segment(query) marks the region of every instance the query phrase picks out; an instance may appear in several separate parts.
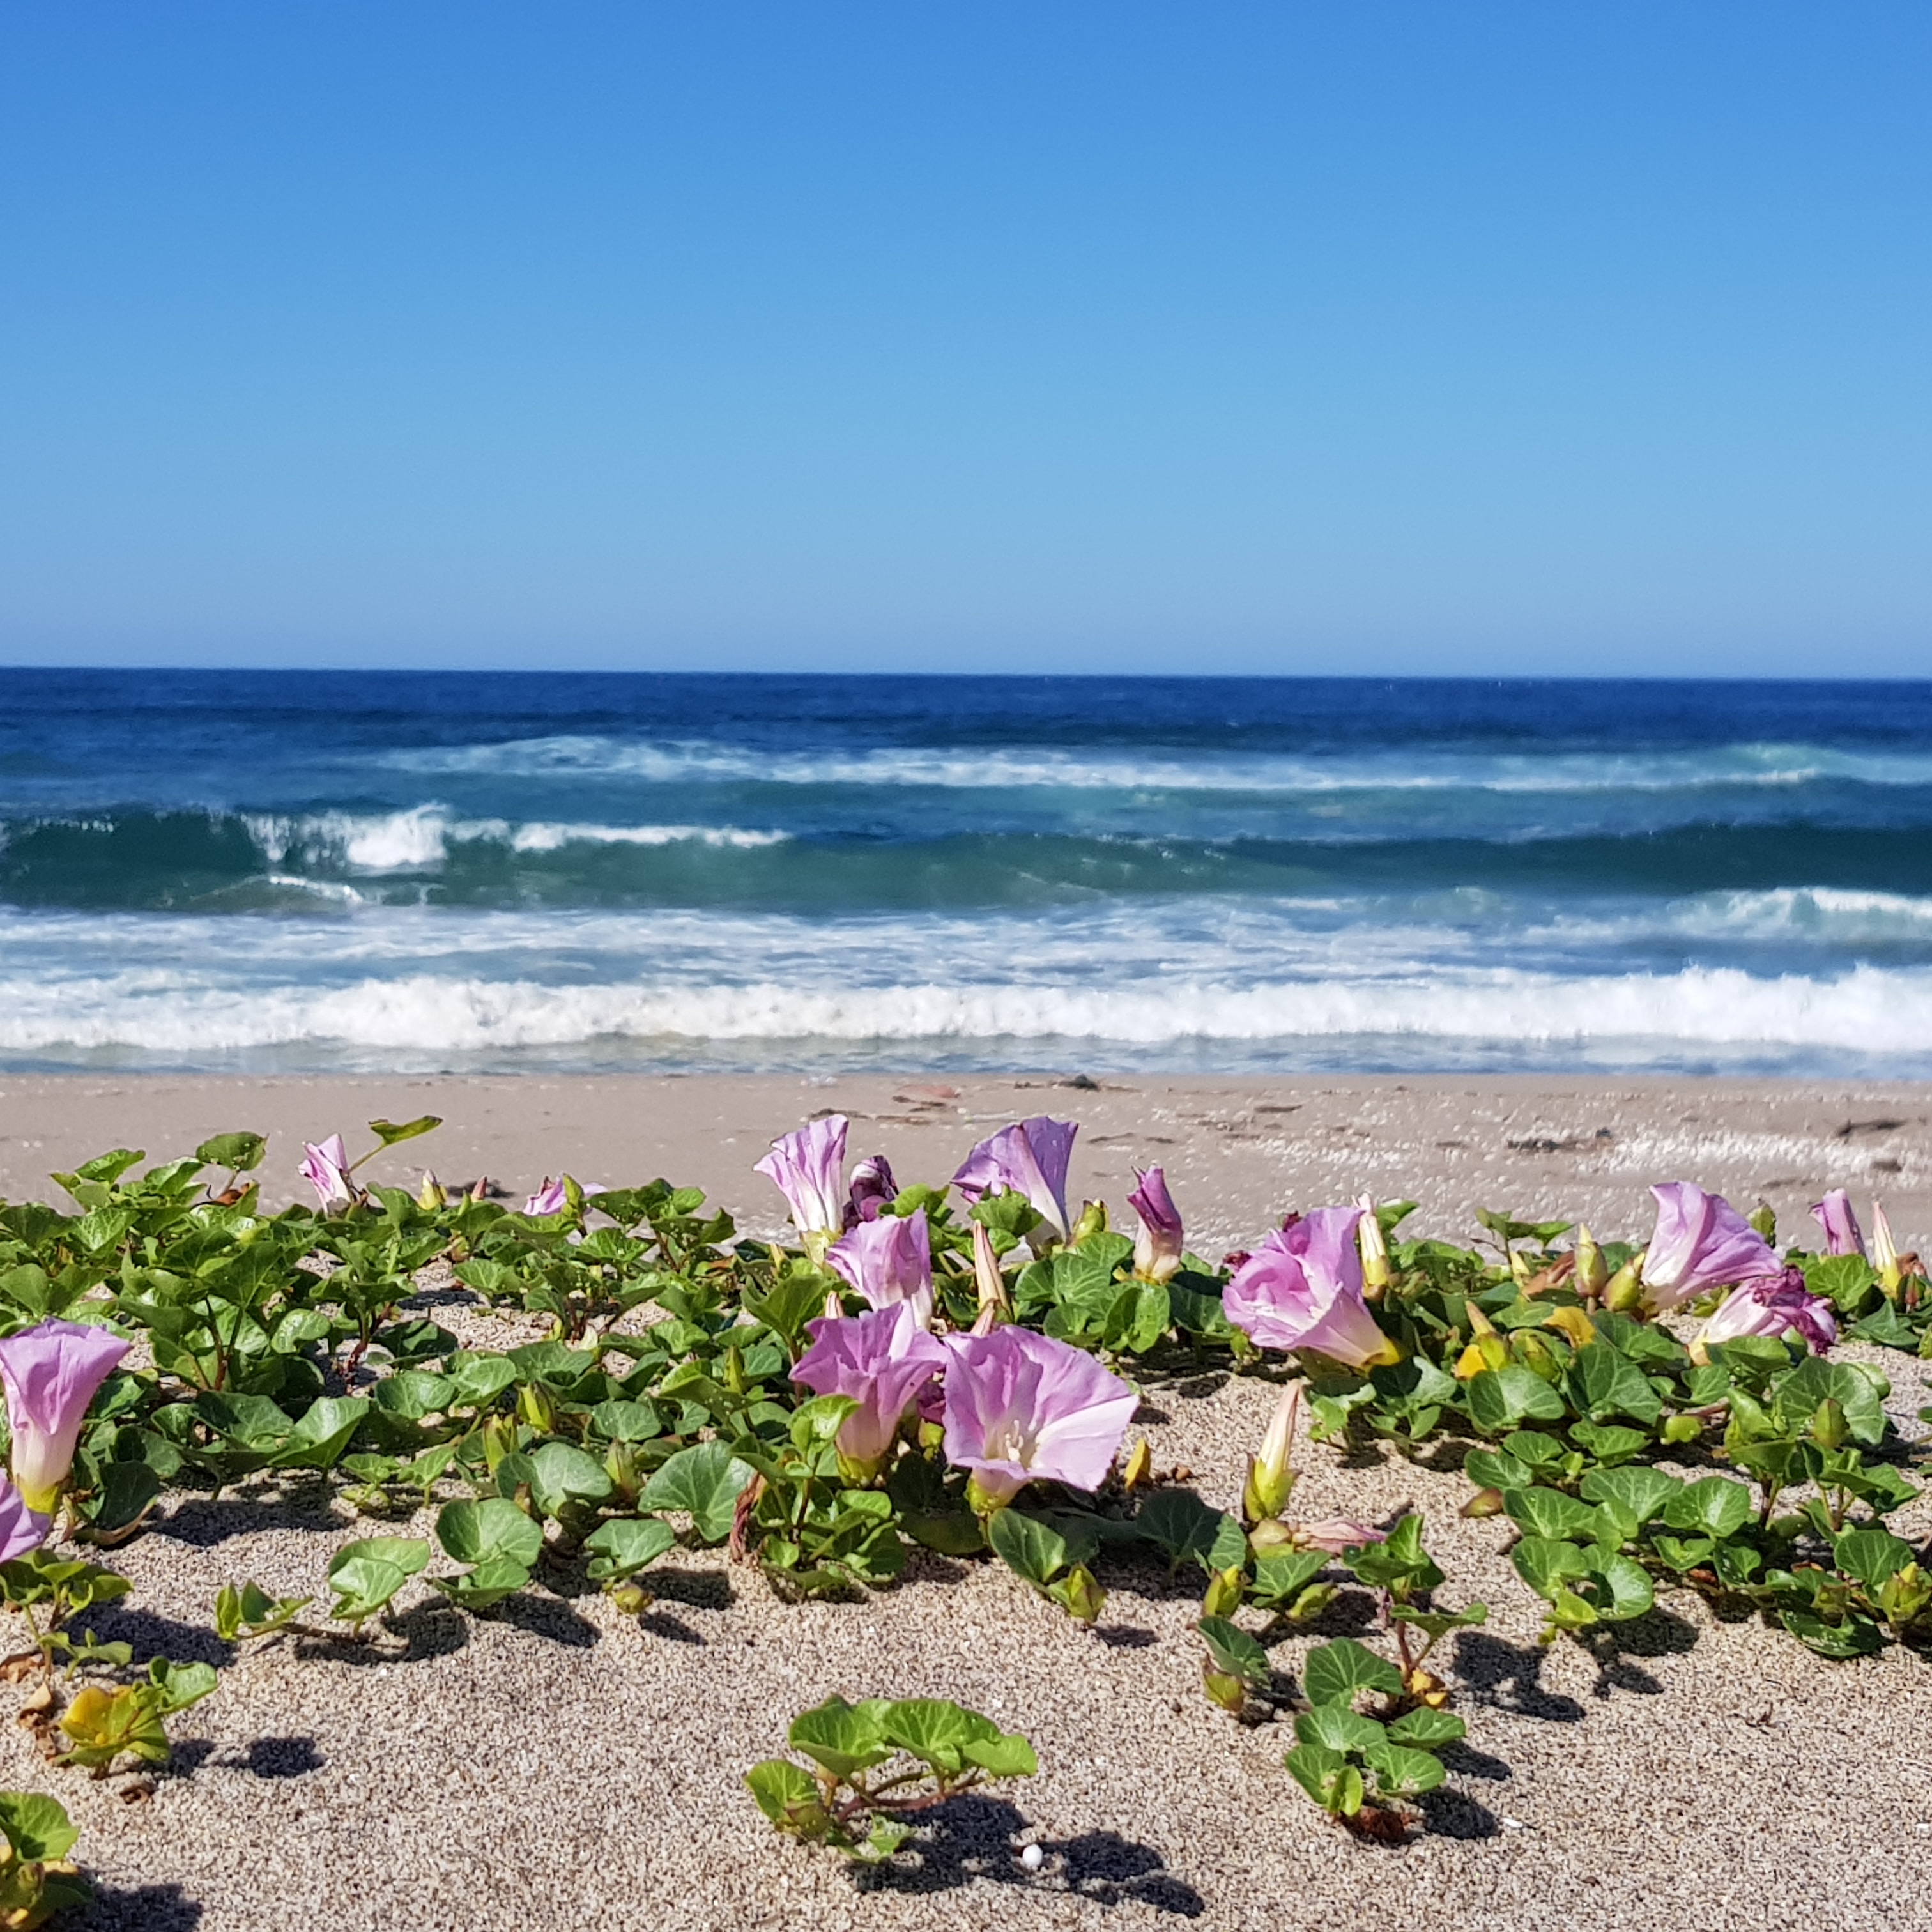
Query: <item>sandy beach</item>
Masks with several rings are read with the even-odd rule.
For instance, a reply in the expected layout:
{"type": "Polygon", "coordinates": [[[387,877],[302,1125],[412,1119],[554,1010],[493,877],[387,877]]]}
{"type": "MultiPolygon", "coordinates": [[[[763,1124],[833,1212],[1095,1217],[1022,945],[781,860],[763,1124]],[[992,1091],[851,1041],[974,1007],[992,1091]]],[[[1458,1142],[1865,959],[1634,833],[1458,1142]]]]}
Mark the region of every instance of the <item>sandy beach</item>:
{"type": "MultiPolygon", "coordinates": [[[[216,1591],[245,1576],[277,1593],[319,1591],[331,1552],[370,1528],[303,1480],[178,1502],[113,1559],[136,1583],[130,1608],[95,1618],[102,1636],[222,1666],[221,1688],[181,1721],[177,1763],[144,1804],[44,1764],[10,1726],[0,1783],[58,1791],[104,1892],[86,1923],[145,1932],[281,1932],[301,1925],[492,1932],[496,1928],[1101,1927],[1520,1928],[1891,1928],[1917,1922],[1932,1866],[1931,1676],[1910,1652],[1828,1664],[1758,1622],[1724,1623],[1682,1592],[1598,1645],[1536,1646],[1540,1606],[1510,1568],[1507,1522],[1460,1520],[1468,1485],[1456,1472],[1304,1444],[1298,1514],[1385,1519],[1408,1504],[1425,1510],[1449,1601],[1486,1600],[1492,1622],[1457,1641],[1449,1660],[1471,1735],[1406,1849],[1358,1844],[1325,1822],[1281,1769],[1287,1724],[1241,1725],[1208,1706],[1198,1688],[1197,1590],[1138,1562],[1103,1565],[1111,1600],[1096,1631],[1082,1631],[996,1566],[920,1556],[901,1588],[857,1602],[790,1606],[718,1552],[673,1556],[642,1620],[621,1617],[601,1595],[532,1589],[494,1617],[464,1619],[411,1586],[394,1635],[368,1648],[290,1642],[231,1652],[211,1630],[216,1591]],[[833,1693],[956,1695],[1033,1737],[1041,1774],[950,1810],[890,1871],[864,1875],[772,1833],[737,1781],[745,1766],[780,1749],[790,1716],[833,1693]]],[[[1606,1238],[1647,1232],[1648,1181],[1691,1178],[1809,1235],[1804,1208],[1827,1185],[1883,1195],[1904,1241],[1932,1227],[1932,1093],[1922,1087],[1636,1081],[1107,1079],[1097,1088],[1029,1079],[251,1080],[9,1078],[0,1084],[0,1193],[50,1195],[45,1174],[120,1142],[170,1154],[226,1127],[272,1132],[271,1192],[289,1193],[299,1136],[433,1111],[448,1124],[421,1149],[448,1182],[488,1176],[516,1190],[561,1169],[614,1183],[662,1173],[704,1186],[757,1231],[777,1227],[776,1199],[748,1168],[772,1136],[822,1108],[851,1114],[854,1151],[885,1151],[902,1180],[944,1178],[974,1140],[1013,1115],[1047,1111],[1082,1123],[1074,1187],[1121,1203],[1133,1163],[1162,1161],[1204,1252],[1251,1240],[1280,1212],[1366,1192],[1418,1198],[1426,1231],[1466,1237],[1475,1205],[1586,1214],[1606,1238]]],[[[1184,1464],[1209,1502],[1231,1508],[1274,1396],[1264,1384],[1218,1377],[1147,1389],[1141,1423],[1160,1465],[1184,1464]]],[[[1885,1353],[1900,1428],[1917,1437],[1930,1365],[1885,1353]]],[[[1291,1672],[1310,1642],[1363,1627],[1370,1600],[1354,1592],[1275,1657],[1291,1672]]],[[[1923,1501],[1894,1520],[1910,1537],[1932,1528],[1923,1501]]]]}

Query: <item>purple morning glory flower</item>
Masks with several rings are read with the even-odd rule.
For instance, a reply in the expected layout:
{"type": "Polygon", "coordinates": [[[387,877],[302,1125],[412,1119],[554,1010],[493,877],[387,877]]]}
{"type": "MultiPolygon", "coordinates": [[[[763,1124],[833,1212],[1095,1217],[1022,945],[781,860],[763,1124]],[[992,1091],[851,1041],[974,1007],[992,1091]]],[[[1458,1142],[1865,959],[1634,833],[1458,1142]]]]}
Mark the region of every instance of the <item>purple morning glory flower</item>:
{"type": "Polygon", "coordinates": [[[843,1228],[846,1193],[842,1176],[849,1121],[844,1115],[832,1114],[775,1140],[767,1156],[755,1164],[754,1170],[771,1179],[786,1198],[794,1226],[810,1245],[835,1238],[843,1228]]]}
{"type": "Polygon", "coordinates": [[[899,1190],[885,1155],[878,1154],[859,1161],[854,1167],[842,1223],[848,1231],[860,1222],[874,1220],[896,1199],[899,1190]]]}
{"type": "Polygon", "coordinates": [[[333,1213],[352,1204],[357,1192],[350,1175],[349,1158],[342,1136],[335,1133],[320,1144],[304,1143],[304,1156],[300,1171],[316,1192],[322,1212],[333,1213]]]}
{"type": "Polygon", "coordinates": [[[1184,1231],[1181,1217],[1173,1202],[1161,1167],[1156,1166],[1138,1174],[1138,1187],[1128,1198],[1142,1222],[1134,1250],[1135,1273],[1141,1279],[1157,1283],[1167,1282],[1180,1269],[1184,1252],[1184,1231]]]}
{"type": "Polygon", "coordinates": [[[1808,1292],[1802,1268],[1787,1266],[1779,1275],[1756,1277],[1734,1288],[1704,1324],[1694,1352],[1701,1357],[1704,1346],[1749,1336],[1781,1337],[1794,1330],[1814,1354],[1825,1354],[1837,1340],[1837,1322],[1830,1302],[1808,1292]]]}
{"type": "MultiPolygon", "coordinates": [[[[526,1199],[521,1212],[528,1217],[542,1217],[562,1213],[568,1205],[566,1176],[553,1180],[548,1177],[538,1190],[526,1199]]],[[[609,1190],[597,1184],[579,1184],[579,1192],[586,1200],[609,1190]]]]}
{"type": "Polygon", "coordinates": [[[1361,1210],[1339,1206],[1317,1210],[1267,1237],[1241,1265],[1224,1289],[1223,1304],[1228,1319],[1262,1348],[1312,1351],[1358,1370],[1397,1360],[1400,1352],[1377,1324],[1364,1298],[1360,1253],[1355,1233],[1361,1210]]]}
{"type": "Polygon", "coordinates": [[[954,1177],[952,1184],[970,1204],[990,1193],[1008,1190],[1025,1196],[1058,1240],[1066,1240],[1071,1226],[1066,1202],[1066,1178],[1077,1125],[1042,1116],[1009,1126],[974,1148],[954,1177]]]}
{"type": "Polygon", "coordinates": [[[70,1472],[78,1438],[88,1408],[102,1383],[127,1353],[130,1344],[100,1328],[51,1318],[0,1341],[0,1381],[4,1385],[11,1436],[10,1466],[14,1483],[29,1510],[47,1514],[70,1472]]]}
{"type": "Polygon", "coordinates": [[[1640,1278],[1651,1306],[1660,1313],[1678,1307],[1708,1288],[1781,1275],[1784,1265],[1768,1244],[1729,1202],[1686,1181],[1652,1186],[1658,1207],[1655,1229],[1643,1261],[1640,1278]]]}
{"type": "Polygon", "coordinates": [[[883,1463],[903,1418],[934,1377],[947,1368],[947,1356],[941,1343],[919,1328],[910,1304],[902,1301],[854,1317],[824,1316],[806,1324],[812,1344],[792,1370],[793,1380],[819,1395],[848,1396],[861,1404],[840,1428],[837,1444],[842,1456],[870,1476],[883,1463]]]}
{"type": "Polygon", "coordinates": [[[1827,1254],[1834,1256],[1855,1255],[1862,1257],[1866,1254],[1864,1239],[1846,1190],[1839,1189],[1829,1191],[1809,1210],[1826,1234],[1827,1254]]]}
{"type": "Polygon", "coordinates": [[[911,1306],[918,1328],[930,1330],[934,1306],[928,1225],[923,1210],[904,1217],[882,1214],[874,1220],[860,1222],[827,1251],[826,1264],[843,1276],[876,1310],[902,1303],[911,1306]]]}
{"type": "Polygon", "coordinates": [[[10,1562],[40,1546],[51,1529],[51,1516],[31,1510],[17,1490],[5,1481],[0,1481],[0,1563],[10,1562]]]}
{"type": "Polygon", "coordinates": [[[976,1507],[1002,1508],[1030,1480],[1044,1478],[1091,1492],[1103,1481],[1137,1408],[1139,1397],[1126,1383],[1106,1371],[1094,1357],[1066,1342],[1010,1324],[983,1336],[952,1334],[946,1338],[945,1453],[950,1464],[971,1470],[976,1507]]]}

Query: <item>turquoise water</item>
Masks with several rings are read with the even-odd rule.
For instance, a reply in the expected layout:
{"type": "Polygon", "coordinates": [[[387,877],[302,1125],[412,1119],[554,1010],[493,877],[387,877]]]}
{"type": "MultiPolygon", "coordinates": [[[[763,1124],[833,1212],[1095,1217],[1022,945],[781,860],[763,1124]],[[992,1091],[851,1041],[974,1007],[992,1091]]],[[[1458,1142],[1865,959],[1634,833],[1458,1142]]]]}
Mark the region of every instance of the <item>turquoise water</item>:
{"type": "Polygon", "coordinates": [[[480,676],[0,671],[0,1065],[240,1068],[701,1067],[1636,1068],[1932,1073],[1932,685],[480,676]]]}

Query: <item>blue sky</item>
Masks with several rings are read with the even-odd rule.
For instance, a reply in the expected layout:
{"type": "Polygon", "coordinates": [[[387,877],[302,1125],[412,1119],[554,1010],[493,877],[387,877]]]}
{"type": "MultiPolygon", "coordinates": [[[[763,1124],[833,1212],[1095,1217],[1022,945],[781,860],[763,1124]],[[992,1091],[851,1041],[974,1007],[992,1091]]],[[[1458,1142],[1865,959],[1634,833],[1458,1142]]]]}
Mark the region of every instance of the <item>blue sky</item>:
{"type": "Polygon", "coordinates": [[[1283,671],[1924,673],[1932,664],[1932,10],[1918,4],[0,4],[0,658],[14,661],[1283,671]]]}

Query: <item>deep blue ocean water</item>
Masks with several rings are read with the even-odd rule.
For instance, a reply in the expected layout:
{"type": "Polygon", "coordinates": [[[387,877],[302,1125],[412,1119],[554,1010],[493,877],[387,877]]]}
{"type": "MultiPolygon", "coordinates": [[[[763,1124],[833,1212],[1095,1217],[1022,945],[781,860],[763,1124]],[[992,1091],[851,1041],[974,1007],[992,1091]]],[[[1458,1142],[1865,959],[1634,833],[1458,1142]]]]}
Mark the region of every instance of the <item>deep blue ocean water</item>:
{"type": "Polygon", "coordinates": [[[1932,1074],[1932,685],[217,673],[0,670],[0,1066],[376,1070],[544,1067],[1681,1070],[1932,1074]]]}

